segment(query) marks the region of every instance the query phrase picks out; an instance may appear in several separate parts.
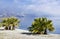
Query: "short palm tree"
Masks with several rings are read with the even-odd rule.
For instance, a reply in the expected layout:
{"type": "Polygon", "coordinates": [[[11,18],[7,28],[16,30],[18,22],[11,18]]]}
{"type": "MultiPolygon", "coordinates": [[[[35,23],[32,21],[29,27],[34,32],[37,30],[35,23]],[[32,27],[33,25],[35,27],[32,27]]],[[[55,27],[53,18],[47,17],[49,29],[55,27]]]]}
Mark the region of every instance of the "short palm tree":
{"type": "Polygon", "coordinates": [[[12,30],[14,30],[17,25],[18,27],[18,25],[20,21],[16,18],[10,18],[10,25],[12,26],[12,30]]]}
{"type": "Polygon", "coordinates": [[[43,34],[47,34],[47,30],[52,31],[54,30],[53,24],[51,20],[49,20],[46,18],[45,18],[41,17],[43,18],[38,18],[34,19],[33,23],[32,23],[31,27],[28,28],[30,32],[31,31],[32,33],[43,34]]]}
{"type": "Polygon", "coordinates": [[[12,17],[8,18],[4,18],[2,22],[3,23],[3,27],[4,25],[6,30],[11,30],[11,26],[13,31],[15,29],[16,28],[14,27],[18,25],[20,21],[16,18],[15,17],[12,17]]]}
{"type": "Polygon", "coordinates": [[[9,24],[7,20],[9,19],[5,18],[2,20],[2,25],[6,27],[5,28],[7,31],[8,29],[9,24]]]}

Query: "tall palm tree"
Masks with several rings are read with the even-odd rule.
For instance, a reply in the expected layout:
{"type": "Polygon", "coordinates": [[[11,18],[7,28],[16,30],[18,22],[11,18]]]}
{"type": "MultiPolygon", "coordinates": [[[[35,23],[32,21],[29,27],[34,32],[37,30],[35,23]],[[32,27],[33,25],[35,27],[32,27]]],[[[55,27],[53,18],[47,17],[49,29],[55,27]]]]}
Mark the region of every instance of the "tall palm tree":
{"type": "Polygon", "coordinates": [[[4,18],[2,22],[3,23],[3,27],[4,25],[6,30],[14,30],[16,28],[14,27],[18,25],[20,21],[16,18],[15,17],[11,17],[9,18],[4,18]],[[12,29],[11,28],[12,26],[12,29]]]}
{"type": "Polygon", "coordinates": [[[52,31],[54,30],[53,24],[51,20],[49,20],[46,18],[45,18],[41,17],[43,18],[38,18],[34,19],[33,23],[32,24],[30,28],[29,26],[29,31],[31,31],[33,33],[43,34],[47,34],[47,30],[52,31]]]}

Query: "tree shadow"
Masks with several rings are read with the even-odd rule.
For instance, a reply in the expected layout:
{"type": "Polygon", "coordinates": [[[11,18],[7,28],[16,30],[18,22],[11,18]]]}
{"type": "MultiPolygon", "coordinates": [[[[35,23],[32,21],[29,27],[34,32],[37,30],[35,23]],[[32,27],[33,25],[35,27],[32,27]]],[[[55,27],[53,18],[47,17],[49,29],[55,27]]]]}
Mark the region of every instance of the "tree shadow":
{"type": "Polygon", "coordinates": [[[33,33],[23,32],[21,34],[31,35],[33,33]]]}
{"type": "Polygon", "coordinates": [[[26,32],[22,32],[21,34],[32,35],[41,35],[37,33],[32,33],[26,32]]]}

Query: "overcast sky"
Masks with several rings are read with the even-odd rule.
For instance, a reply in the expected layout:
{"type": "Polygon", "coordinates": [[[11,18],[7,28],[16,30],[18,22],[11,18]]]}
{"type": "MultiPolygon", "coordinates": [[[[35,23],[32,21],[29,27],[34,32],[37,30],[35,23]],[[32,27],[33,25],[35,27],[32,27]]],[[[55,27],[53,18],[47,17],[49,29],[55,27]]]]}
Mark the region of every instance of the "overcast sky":
{"type": "Polygon", "coordinates": [[[13,13],[16,12],[16,14],[23,14],[21,15],[28,14],[33,14],[37,15],[44,14],[56,16],[60,16],[60,0],[0,0],[0,13],[4,13],[1,11],[4,11],[5,13],[4,14],[7,12],[5,11],[11,10],[9,11],[13,13]],[[6,10],[6,9],[7,9],[8,10],[6,10]]]}

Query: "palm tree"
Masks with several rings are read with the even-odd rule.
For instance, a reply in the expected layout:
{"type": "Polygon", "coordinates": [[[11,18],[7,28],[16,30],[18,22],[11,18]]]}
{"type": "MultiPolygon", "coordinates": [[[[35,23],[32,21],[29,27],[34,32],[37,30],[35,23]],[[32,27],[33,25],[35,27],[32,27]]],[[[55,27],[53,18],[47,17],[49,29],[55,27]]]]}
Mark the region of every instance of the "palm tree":
{"type": "Polygon", "coordinates": [[[34,19],[33,23],[32,23],[31,27],[28,28],[30,32],[31,31],[32,33],[43,34],[47,34],[47,30],[52,31],[54,30],[53,24],[51,20],[49,20],[46,18],[45,18],[41,17],[43,18],[38,18],[34,19]]]}
{"type": "Polygon", "coordinates": [[[11,19],[10,17],[10,25],[12,26],[12,30],[14,30],[16,25],[17,27],[20,21],[16,18],[12,17],[11,19]]]}
{"type": "Polygon", "coordinates": [[[8,30],[9,22],[8,23],[8,18],[3,18],[2,23],[3,26],[5,26],[5,29],[8,30]]]}
{"type": "Polygon", "coordinates": [[[11,17],[9,18],[4,18],[2,22],[3,23],[3,27],[4,25],[6,30],[14,30],[16,28],[14,27],[18,25],[20,21],[16,18],[15,17],[11,17]],[[12,29],[11,28],[12,26],[12,29]]]}
{"type": "Polygon", "coordinates": [[[54,31],[54,29],[53,25],[52,20],[48,20],[47,18],[42,18],[42,19],[44,26],[45,30],[44,28],[44,34],[47,34],[47,30],[52,31],[54,31]]]}

